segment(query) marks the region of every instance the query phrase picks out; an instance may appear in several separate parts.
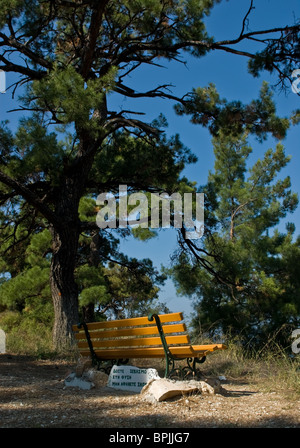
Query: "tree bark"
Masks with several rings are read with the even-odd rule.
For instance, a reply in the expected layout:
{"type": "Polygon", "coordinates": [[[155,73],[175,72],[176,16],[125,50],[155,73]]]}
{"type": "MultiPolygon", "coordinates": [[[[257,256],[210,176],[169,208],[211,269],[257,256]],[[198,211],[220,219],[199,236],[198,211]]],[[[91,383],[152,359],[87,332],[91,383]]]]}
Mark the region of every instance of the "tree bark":
{"type": "Polygon", "coordinates": [[[101,139],[94,141],[89,141],[89,137],[86,133],[82,133],[82,137],[78,146],[77,159],[69,164],[65,165],[64,176],[60,184],[61,186],[57,193],[55,204],[55,215],[58,219],[58,225],[51,225],[50,229],[52,237],[52,256],[50,276],[50,281],[54,310],[53,345],[55,350],[59,352],[69,348],[75,343],[72,325],[79,323],[79,311],[78,288],[74,275],[77,263],[78,247],[79,236],[81,231],[81,224],[78,212],[80,199],[84,191],[84,187],[91,168],[96,150],[101,146],[101,139]]]}
{"type": "Polygon", "coordinates": [[[59,352],[69,348],[74,344],[74,337],[72,329],[72,325],[79,322],[78,307],[78,288],[74,277],[74,273],[76,262],[78,242],[78,232],[76,228],[70,226],[59,230],[51,228],[52,238],[52,257],[50,277],[50,281],[54,310],[53,343],[54,349],[59,352]]]}

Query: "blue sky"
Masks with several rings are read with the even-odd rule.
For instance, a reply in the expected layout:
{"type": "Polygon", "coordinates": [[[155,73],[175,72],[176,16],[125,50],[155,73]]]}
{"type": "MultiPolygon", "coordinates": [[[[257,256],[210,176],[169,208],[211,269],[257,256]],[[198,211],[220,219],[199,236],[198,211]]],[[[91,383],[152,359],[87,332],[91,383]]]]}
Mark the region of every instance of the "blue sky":
{"type": "MultiPolygon", "coordinates": [[[[179,96],[189,91],[194,87],[203,87],[211,83],[215,84],[221,97],[231,100],[239,100],[246,103],[258,97],[263,80],[268,81],[272,85],[276,84],[277,78],[265,72],[257,79],[253,78],[247,71],[247,58],[226,53],[214,52],[200,59],[196,59],[184,54],[183,58],[187,61],[186,65],[173,62],[165,65],[165,68],[148,68],[140,70],[139,74],[132,77],[132,86],[142,91],[150,90],[159,84],[169,83],[175,86],[173,91],[179,96]]],[[[199,126],[191,124],[187,118],[176,116],[173,109],[173,103],[166,100],[148,100],[140,100],[140,110],[146,112],[150,119],[154,119],[160,111],[166,115],[169,125],[167,132],[171,135],[179,133],[183,143],[193,151],[198,157],[198,162],[191,166],[186,167],[184,173],[190,180],[195,181],[200,185],[206,182],[209,170],[213,169],[214,163],[214,158],[211,141],[208,131],[199,126]]],[[[300,17],[300,0],[288,0],[284,2],[277,0],[256,0],[256,10],[251,13],[249,27],[251,31],[262,29],[267,29],[294,23],[296,19],[300,17]]],[[[243,18],[248,9],[250,2],[246,0],[230,0],[217,5],[211,15],[207,20],[207,30],[218,39],[230,39],[239,35],[243,18]]],[[[122,242],[121,248],[131,256],[151,258],[156,266],[169,265],[170,257],[176,248],[176,232],[170,228],[159,231],[159,237],[145,243],[130,239],[122,242]]],[[[300,130],[298,126],[290,129],[287,138],[282,141],[288,154],[292,156],[291,162],[281,173],[282,177],[291,175],[292,187],[293,191],[300,193],[300,178],[299,174],[300,162],[299,144],[300,130]]],[[[168,281],[161,291],[160,296],[161,301],[166,303],[172,311],[183,311],[188,319],[193,311],[191,299],[187,297],[179,297],[171,281],[168,281]]],[[[275,91],[274,98],[279,116],[290,116],[295,109],[300,107],[300,98],[291,91],[286,94],[275,91]]],[[[257,161],[269,147],[275,148],[276,141],[271,138],[262,144],[254,141],[252,159],[257,161]]],[[[285,220],[296,223],[296,234],[300,233],[300,206],[296,211],[285,220]]],[[[130,101],[126,100],[126,109],[130,105],[130,101]]],[[[284,221],[280,227],[284,231],[284,221]]]]}
{"type": "MultiPolygon", "coordinates": [[[[196,59],[184,53],[185,65],[174,62],[165,64],[165,68],[143,68],[136,72],[127,84],[134,86],[137,90],[144,91],[150,90],[160,84],[172,84],[174,94],[180,96],[198,86],[205,86],[214,82],[221,97],[231,100],[239,100],[246,103],[257,97],[264,79],[274,85],[277,79],[265,73],[255,80],[247,71],[247,58],[220,52],[214,52],[200,59],[196,59]]],[[[173,109],[174,104],[168,100],[134,100],[134,109],[147,113],[146,118],[150,121],[155,118],[162,112],[167,118],[169,125],[167,132],[170,136],[179,133],[182,141],[199,159],[195,165],[187,167],[183,173],[191,180],[195,181],[200,185],[206,183],[208,172],[213,168],[214,160],[210,137],[207,130],[189,123],[188,118],[176,116],[173,109]]],[[[256,9],[251,13],[249,27],[251,31],[293,24],[300,16],[300,0],[255,0],[256,9]]],[[[243,18],[249,7],[250,0],[223,0],[206,20],[208,32],[217,39],[229,39],[237,37],[240,33],[243,18]]],[[[151,258],[155,266],[168,265],[170,256],[176,248],[176,232],[170,228],[159,232],[159,237],[145,243],[131,239],[122,242],[121,247],[128,255],[140,258],[151,258]]],[[[282,176],[291,175],[293,191],[300,192],[300,182],[299,169],[300,165],[299,142],[300,131],[299,126],[291,129],[283,143],[286,149],[286,153],[292,155],[292,160],[288,167],[282,171],[282,176]]],[[[173,311],[184,311],[187,318],[192,311],[191,300],[186,297],[178,297],[172,282],[168,281],[161,291],[160,298],[173,311]]],[[[274,97],[279,115],[290,116],[293,110],[300,107],[299,97],[290,91],[288,95],[275,91],[274,97]]],[[[17,105],[11,98],[11,94],[8,92],[0,97],[0,119],[10,119],[12,129],[16,122],[16,116],[6,113],[17,105]]],[[[276,143],[272,138],[262,144],[254,143],[252,156],[254,160],[262,156],[265,151],[276,143]]],[[[130,108],[131,101],[113,97],[109,101],[110,108],[130,108]]],[[[296,224],[296,233],[300,233],[300,207],[295,213],[286,219],[296,224]]],[[[14,81],[13,75],[7,74],[7,86],[14,81]]]]}

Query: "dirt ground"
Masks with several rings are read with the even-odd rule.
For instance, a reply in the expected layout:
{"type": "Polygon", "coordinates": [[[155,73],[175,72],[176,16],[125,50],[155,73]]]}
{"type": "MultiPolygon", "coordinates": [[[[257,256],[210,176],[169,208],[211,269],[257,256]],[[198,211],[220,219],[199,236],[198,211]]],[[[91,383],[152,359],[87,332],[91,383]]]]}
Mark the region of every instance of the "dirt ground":
{"type": "Polygon", "coordinates": [[[223,380],[221,393],[212,395],[195,394],[176,397],[166,401],[151,403],[141,399],[140,394],[120,391],[106,387],[82,390],[65,386],[64,379],[74,370],[75,364],[65,361],[34,360],[29,357],[4,354],[0,354],[0,428],[161,428],[300,428],[300,399],[287,392],[263,392],[258,384],[249,382],[244,379],[223,380]]]}

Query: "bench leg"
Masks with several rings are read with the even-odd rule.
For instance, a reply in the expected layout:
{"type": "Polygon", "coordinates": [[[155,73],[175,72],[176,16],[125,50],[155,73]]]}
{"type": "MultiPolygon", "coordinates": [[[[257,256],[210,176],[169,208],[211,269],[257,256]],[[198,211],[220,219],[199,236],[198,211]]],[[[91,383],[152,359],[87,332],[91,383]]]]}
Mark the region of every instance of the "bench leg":
{"type": "Polygon", "coordinates": [[[200,379],[202,376],[201,371],[197,368],[197,364],[205,362],[206,358],[204,355],[202,358],[190,358],[175,359],[169,360],[169,365],[167,365],[165,377],[172,379],[176,379],[177,378],[181,380],[196,379],[200,379]],[[183,367],[181,366],[175,366],[175,361],[181,361],[185,360],[186,359],[187,365],[183,367]],[[171,365],[171,370],[170,368],[171,365]]]}
{"type": "Polygon", "coordinates": [[[165,374],[165,378],[171,378],[178,377],[181,379],[187,379],[191,377],[194,378],[200,376],[200,371],[196,367],[196,363],[203,363],[206,359],[204,355],[202,358],[181,358],[187,360],[187,366],[183,368],[181,367],[175,368],[175,361],[179,361],[179,359],[173,357],[167,343],[161,323],[159,316],[156,314],[152,314],[148,316],[148,319],[151,323],[154,319],[161,339],[162,345],[164,349],[166,366],[165,374]]]}

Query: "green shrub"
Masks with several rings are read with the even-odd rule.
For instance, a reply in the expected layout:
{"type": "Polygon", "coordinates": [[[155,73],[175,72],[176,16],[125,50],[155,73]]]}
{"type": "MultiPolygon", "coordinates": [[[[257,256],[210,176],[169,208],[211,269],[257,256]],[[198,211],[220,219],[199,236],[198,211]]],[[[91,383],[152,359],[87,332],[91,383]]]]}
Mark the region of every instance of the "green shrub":
{"type": "Polygon", "coordinates": [[[5,311],[5,312],[0,313],[0,327],[5,331],[7,336],[6,341],[6,351],[17,354],[25,354],[38,356],[42,353],[50,353],[52,350],[52,326],[48,319],[43,320],[36,317],[34,318],[30,312],[5,311]]]}

